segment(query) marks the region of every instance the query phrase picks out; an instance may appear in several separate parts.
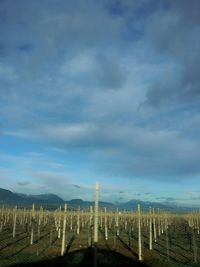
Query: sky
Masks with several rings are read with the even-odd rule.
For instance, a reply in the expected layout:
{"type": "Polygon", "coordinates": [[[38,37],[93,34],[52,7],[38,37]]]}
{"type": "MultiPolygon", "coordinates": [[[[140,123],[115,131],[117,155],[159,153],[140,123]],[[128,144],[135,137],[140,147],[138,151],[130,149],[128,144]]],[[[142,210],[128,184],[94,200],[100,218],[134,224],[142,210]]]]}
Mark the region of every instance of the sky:
{"type": "Polygon", "coordinates": [[[66,199],[79,198],[91,201],[94,197],[95,180],[100,182],[100,200],[124,202],[134,199],[175,203],[182,205],[200,205],[200,23],[200,0],[174,0],[86,0],[42,0],[0,0],[0,187],[17,192],[31,194],[54,193],[66,199]]]}

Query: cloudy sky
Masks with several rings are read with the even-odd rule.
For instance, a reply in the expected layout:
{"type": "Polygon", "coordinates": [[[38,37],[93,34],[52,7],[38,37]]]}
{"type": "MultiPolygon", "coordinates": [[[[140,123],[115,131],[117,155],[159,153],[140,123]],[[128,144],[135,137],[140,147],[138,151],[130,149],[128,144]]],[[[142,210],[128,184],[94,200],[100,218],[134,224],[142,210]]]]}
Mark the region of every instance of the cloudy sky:
{"type": "Polygon", "coordinates": [[[24,193],[56,193],[66,199],[74,198],[93,199],[93,190],[96,179],[101,183],[101,200],[125,201],[135,198],[154,201],[167,201],[197,205],[200,201],[200,19],[199,14],[200,0],[138,0],[68,0],[28,0],[0,0],[0,177],[1,187],[24,193]]]}

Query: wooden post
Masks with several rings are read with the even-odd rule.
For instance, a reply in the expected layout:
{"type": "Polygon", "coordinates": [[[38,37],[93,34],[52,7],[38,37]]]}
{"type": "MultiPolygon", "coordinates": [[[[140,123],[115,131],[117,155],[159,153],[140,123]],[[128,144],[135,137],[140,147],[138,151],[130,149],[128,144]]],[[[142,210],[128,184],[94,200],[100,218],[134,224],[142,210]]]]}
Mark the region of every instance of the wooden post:
{"type": "Polygon", "coordinates": [[[105,240],[108,240],[108,233],[107,220],[107,213],[106,208],[105,206],[104,213],[104,219],[105,233],[105,240]]]}
{"type": "Polygon", "coordinates": [[[41,232],[41,221],[43,210],[42,206],[40,206],[40,210],[38,220],[38,241],[39,243],[41,232]]]}
{"type": "Polygon", "coordinates": [[[141,216],[140,209],[140,205],[139,203],[137,207],[138,211],[138,258],[141,262],[142,258],[142,244],[141,240],[142,242],[141,237],[141,216]]]}
{"type": "Polygon", "coordinates": [[[153,229],[154,237],[154,241],[157,242],[157,235],[156,224],[155,211],[153,207],[153,229]]]}
{"type": "Polygon", "coordinates": [[[61,205],[59,209],[59,213],[58,226],[58,239],[62,238],[61,237],[61,210],[62,212],[61,205]]]}
{"type": "Polygon", "coordinates": [[[71,208],[70,221],[70,229],[72,232],[73,228],[73,210],[71,208]]]}
{"type": "Polygon", "coordinates": [[[152,217],[151,206],[149,209],[149,249],[152,250],[152,217]]]}
{"type": "Polygon", "coordinates": [[[77,235],[79,235],[80,231],[80,206],[78,207],[77,216],[77,235]]]}
{"type": "Polygon", "coordinates": [[[61,256],[64,256],[65,252],[66,244],[66,218],[67,208],[67,204],[65,204],[64,207],[64,213],[63,224],[63,228],[62,241],[61,252],[61,256]]]}
{"type": "Polygon", "coordinates": [[[93,208],[94,207],[90,206],[89,217],[88,232],[88,246],[91,247],[92,243],[92,226],[93,212],[93,208]]]}
{"type": "Polygon", "coordinates": [[[119,236],[119,211],[117,207],[116,214],[116,235],[119,236]]]}
{"type": "Polygon", "coordinates": [[[96,182],[96,189],[95,200],[94,215],[94,243],[97,243],[98,241],[98,206],[99,190],[99,184],[100,183],[96,182]]]}
{"type": "Polygon", "coordinates": [[[32,207],[31,218],[31,232],[30,245],[33,245],[34,239],[34,230],[35,216],[35,206],[33,203],[32,207]]]}
{"type": "Polygon", "coordinates": [[[168,262],[169,260],[169,239],[168,234],[168,230],[167,226],[165,230],[166,232],[165,231],[166,237],[166,243],[167,257],[168,262]]]}
{"type": "Polygon", "coordinates": [[[16,227],[17,213],[17,205],[14,209],[14,213],[13,222],[13,238],[15,238],[16,234],[16,227]]]}
{"type": "Polygon", "coordinates": [[[99,193],[99,184],[100,183],[96,182],[96,189],[95,198],[94,215],[94,262],[93,266],[96,267],[97,267],[97,251],[98,235],[98,209],[99,193]]]}

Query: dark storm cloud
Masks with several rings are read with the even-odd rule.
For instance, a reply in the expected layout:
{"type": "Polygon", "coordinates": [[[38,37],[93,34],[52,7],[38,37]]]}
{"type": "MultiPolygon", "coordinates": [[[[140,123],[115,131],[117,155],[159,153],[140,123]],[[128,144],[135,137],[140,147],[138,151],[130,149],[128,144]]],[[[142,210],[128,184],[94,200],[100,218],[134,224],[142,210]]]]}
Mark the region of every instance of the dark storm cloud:
{"type": "Polygon", "coordinates": [[[2,72],[0,93],[5,99],[6,107],[2,112],[1,117],[6,118],[14,123],[26,124],[32,121],[32,116],[38,120],[47,115],[60,117],[62,115],[73,119],[73,116],[81,117],[81,110],[87,105],[90,98],[91,92],[101,89],[118,89],[122,88],[126,80],[126,76],[121,67],[119,59],[110,55],[114,41],[116,46],[120,42],[120,32],[123,25],[123,21],[111,17],[106,13],[103,5],[92,1],[85,6],[82,1],[74,1],[77,3],[72,3],[72,1],[60,1],[58,5],[50,1],[47,9],[47,2],[34,1],[27,3],[27,1],[21,1],[17,4],[11,1],[7,1],[2,4],[0,11],[0,16],[3,22],[0,27],[1,35],[1,47],[3,52],[5,47],[8,51],[6,60],[6,64],[0,65],[0,77],[2,72]],[[91,63],[91,67],[87,70],[87,62],[83,63],[83,68],[79,71],[76,70],[72,73],[69,64],[73,60],[77,66],[81,65],[79,60],[84,53],[91,63]],[[66,64],[69,67],[61,73],[62,66],[66,64]],[[105,49],[108,43],[112,44],[109,49],[105,49]],[[16,104],[20,102],[20,107],[16,104]]]}
{"type": "Polygon", "coordinates": [[[156,106],[164,104],[165,105],[172,102],[182,104],[180,103],[195,102],[200,101],[200,77],[198,71],[200,67],[200,46],[198,45],[200,41],[200,19],[198,10],[200,9],[200,2],[195,0],[195,1],[176,0],[174,1],[169,1],[171,7],[166,11],[161,11],[155,14],[150,20],[149,26],[147,29],[148,41],[152,42],[152,47],[156,52],[160,54],[160,58],[166,59],[170,62],[174,63],[177,67],[174,69],[175,75],[170,73],[166,69],[166,76],[163,81],[155,82],[149,89],[147,93],[147,103],[150,105],[156,106]]]}

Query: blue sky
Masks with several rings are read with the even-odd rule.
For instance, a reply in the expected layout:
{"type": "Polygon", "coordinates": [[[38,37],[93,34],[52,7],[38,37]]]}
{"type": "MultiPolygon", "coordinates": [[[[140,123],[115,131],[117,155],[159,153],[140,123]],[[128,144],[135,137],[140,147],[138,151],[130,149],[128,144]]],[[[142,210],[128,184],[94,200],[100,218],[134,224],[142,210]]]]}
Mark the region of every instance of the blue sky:
{"type": "Polygon", "coordinates": [[[138,1],[130,0],[77,1],[51,0],[40,1],[36,0],[0,0],[0,175],[1,187],[28,194],[55,193],[66,199],[76,198],[93,199],[94,184],[97,179],[101,185],[101,199],[108,201],[127,201],[134,198],[153,201],[166,201],[179,204],[198,205],[200,198],[200,60],[200,24],[198,11],[200,7],[200,1],[175,0],[167,1],[142,0],[138,1]]]}

